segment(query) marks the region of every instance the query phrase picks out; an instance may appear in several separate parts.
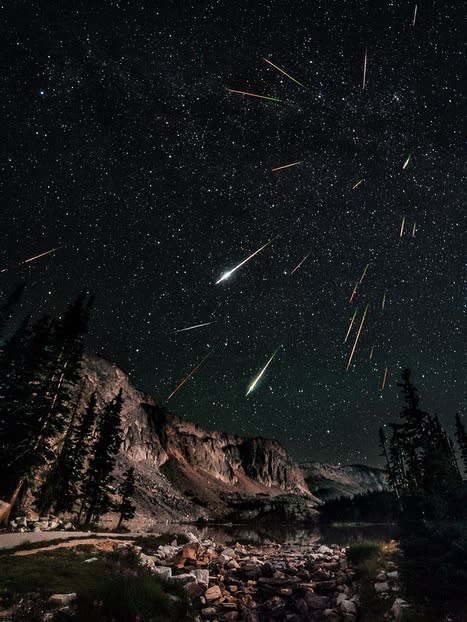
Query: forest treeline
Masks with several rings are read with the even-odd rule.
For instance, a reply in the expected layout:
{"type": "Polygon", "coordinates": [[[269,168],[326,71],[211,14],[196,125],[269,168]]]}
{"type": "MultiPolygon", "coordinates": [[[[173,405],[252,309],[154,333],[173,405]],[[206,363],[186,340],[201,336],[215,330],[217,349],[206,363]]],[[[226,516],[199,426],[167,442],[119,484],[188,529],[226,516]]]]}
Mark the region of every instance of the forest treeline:
{"type": "Polygon", "coordinates": [[[120,513],[119,525],[134,516],[135,508],[132,502],[135,485],[133,469],[128,469],[118,489],[114,488],[116,459],[122,442],[121,413],[124,398],[121,391],[106,403],[99,403],[95,393],[86,401],[83,395],[83,338],[87,330],[93,297],[84,289],[59,318],[44,315],[33,321],[30,315],[15,326],[13,320],[23,289],[23,284],[13,291],[0,308],[0,498],[10,502],[11,507],[18,505],[27,497],[32,498],[39,514],[66,513],[78,524],[88,525],[96,522],[111,509],[120,513]]]}

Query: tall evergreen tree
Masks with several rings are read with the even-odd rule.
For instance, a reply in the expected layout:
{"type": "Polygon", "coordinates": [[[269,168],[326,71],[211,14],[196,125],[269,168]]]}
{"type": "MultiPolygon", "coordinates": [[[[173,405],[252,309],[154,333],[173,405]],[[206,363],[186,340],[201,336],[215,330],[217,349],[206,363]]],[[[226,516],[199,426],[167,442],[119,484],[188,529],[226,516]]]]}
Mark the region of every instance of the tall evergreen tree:
{"type": "Polygon", "coordinates": [[[117,509],[120,515],[117,527],[121,526],[122,522],[132,519],[135,515],[136,507],[132,502],[135,494],[135,485],[134,468],[132,467],[125,472],[123,481],[118,489],[121,499],[117,509]]]}
{"type": "MultiPolygon", "coordinates": [[[[7,373],[3,375],[0,398],[0,438],[7,438],[8,442],[1,444],[5,460],[5,476],[0,486],[15,491],[19,481],[31,484],[40,468],[53,469],[60,455],[61,439],[72,418],[83,347],[82,338],[88,320],[90,300],[88,295],[84,290],[59,320],[52,320],[45,315],[31,327],[25,325],[8,341],[2,353],[1,364],[7,373]]],[[[38,498],[39,506],[45,509],[54,493],[42,485],[41,492],[43,496],[38,498]]]]}
{"type": "Polygon", "coordinates": [[[92,521],[98,522],[100,517],[111,509],[112,503],[110,488],[114,480],[112,473],[116,462],[116,457],[122,442],[121,423],[120,418],[123,402],[122,389],[112,401],[105,405],[103,411],[98,419],[96,440],[92,449],[92,455],[89,463],[84,491],[84,497],[80,515],[85,514],[84,523],[88,524],[92,521]]]}

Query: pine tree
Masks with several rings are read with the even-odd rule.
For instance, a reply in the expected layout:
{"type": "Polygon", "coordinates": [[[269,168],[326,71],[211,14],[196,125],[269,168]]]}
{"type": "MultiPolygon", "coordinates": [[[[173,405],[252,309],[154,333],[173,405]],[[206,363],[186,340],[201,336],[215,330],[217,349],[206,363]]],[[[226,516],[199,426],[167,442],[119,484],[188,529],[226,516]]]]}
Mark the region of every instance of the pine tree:
{"type": "Polygon", "coordinates": [[[80,515],[85,514],[84,524],[88,525],[92,521],[98,521],[101,516],[110,510],[112,506],[111,494],[109,489],[114,479],[112,473],[116,461],[116,457],[122,442],[121,425],[120,418],[123,402],[122,389],[117,396],[105,406],[97,424],[97,437],[92,449],[92,455],[89,464],[84,492],[84,497],[80,515]]]}
{"type": "Polygon", "coordinates": [[[134,468],[132,467],[126,471],[124,476],[125,478],[118,489],[121,499],[118,507],[118,511],[120,515],[117,527],[121,526],[122,522],[132,519],[135,515],[136,507],[132,502],[135,492],[135,487],[134,468]]]}
{"type": "Polygon", "coordinates": [[[463,463],[464,473],[467,473],[467,433],[464,425],[458,412],[455,417],[456,431],[456,439],[460,450],[462,462],[463,463]]]}

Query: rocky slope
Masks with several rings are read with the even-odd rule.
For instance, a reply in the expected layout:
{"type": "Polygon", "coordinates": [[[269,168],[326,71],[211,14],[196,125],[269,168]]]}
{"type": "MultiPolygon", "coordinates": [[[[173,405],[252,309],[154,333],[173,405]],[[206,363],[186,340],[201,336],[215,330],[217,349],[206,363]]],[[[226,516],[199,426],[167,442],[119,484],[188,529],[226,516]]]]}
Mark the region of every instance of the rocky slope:
{"type": "Polygon", "coordinates": [[[340,497],[352,497],[356,495],[368,492],[385,490],[388,488],[384,471],[385,470],[362,465],[350,465],[340,466],[316,462],[310,462],[301,465],[303,475],[309,490],[323,501],[340,497]]]}
{"type": "Polygon", "coordinates": [[[85,360],[83,385],[81,395],[84,402],[95,391],[99,403],[110,401],[122,388],[124,399],[122,418],[125,439],[118,459],[120,472],[129,466],[135,467],[137,486],[138,527],[147,527],[156,520],[194,520],[200,517],[250,518],[273,513],[282,517],[295,520],[313,518],[319,501],[309,492],[302,472],[278,441],[260,438],[248,438],[217,432],[207,432],[190,422],[184,421],[159,406],[153,397],[135,389],[124,372],[100,356],[88,355],[85,360]]]}

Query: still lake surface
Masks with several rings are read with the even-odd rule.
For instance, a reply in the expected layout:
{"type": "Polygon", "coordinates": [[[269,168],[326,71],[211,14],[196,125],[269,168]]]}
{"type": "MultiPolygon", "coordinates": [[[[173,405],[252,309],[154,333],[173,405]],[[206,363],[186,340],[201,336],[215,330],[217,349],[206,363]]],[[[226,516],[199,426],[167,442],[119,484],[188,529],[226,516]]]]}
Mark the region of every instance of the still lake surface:
{"type": "Polygon", "coordinates": [[[271,541],[283,544],[296,544],[314,542],[320,542],[327,545],[336,544],[343,546],[347,546],[363,540],[377,540],[386,541],[398,539],[399,530],[396,524],[343,524],[324,526],[312,526],[308,528],[291,524],[268,524],[252,523],[251,525],[239,524],[228,524],[210,525],[205,527],[189,528],[185,525],[183,531],[191,531],[201,538],[210,538],[217,542],[226,544],[238,542],[261,545],[271,541]]]}

